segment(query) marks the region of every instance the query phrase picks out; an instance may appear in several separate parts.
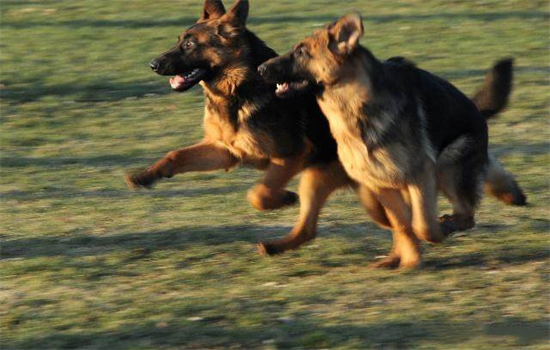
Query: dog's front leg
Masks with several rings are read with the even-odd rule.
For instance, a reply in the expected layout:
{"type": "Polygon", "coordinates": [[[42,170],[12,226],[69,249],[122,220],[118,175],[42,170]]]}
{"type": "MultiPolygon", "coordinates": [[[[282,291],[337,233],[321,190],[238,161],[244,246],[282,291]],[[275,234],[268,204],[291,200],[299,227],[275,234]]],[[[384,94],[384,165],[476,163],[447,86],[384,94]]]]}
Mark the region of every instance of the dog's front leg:
{"type": "Polygon", "coordinates": [[[389,189],[372,187],[371,189],[376,195],[381,204],[385,210],[387,219],[391,225],[393,236],[393,244],[392,249],[387,257],[382,260],[370,265],[371,268],[415,268],[419,266],[421,262],[421,253],[418,239],[413,230],[413,214],[405,199],[400,191],[396,189],[389,189]]]}
{"type": "Polygon", "coordinates": [[[412,224],[414,232],[419,239],[432,243],[441,243],[449,232],[443,232],[443,228],[440,224],[437,213],[437,185],[434,167],[433,163],[427,163],[423,174],[419,174],[417,178],[413,183],[408,185],[408,189],[412,210],[412,224]]]}
{"type": "Polygon", "coordinates": [[[228,169],[236,165],[238,160],[225,148],[208,141],[204,141],[192,146],[181,149],[168,152],[164,157],[148,168],[143,171],[126,175],[125,178],[127,183],[130,188],[150,187],[157,181],[162,178],[169,178],[177,174],[188,172],[197,172],[212,171],[222,169],[228,169]]]}

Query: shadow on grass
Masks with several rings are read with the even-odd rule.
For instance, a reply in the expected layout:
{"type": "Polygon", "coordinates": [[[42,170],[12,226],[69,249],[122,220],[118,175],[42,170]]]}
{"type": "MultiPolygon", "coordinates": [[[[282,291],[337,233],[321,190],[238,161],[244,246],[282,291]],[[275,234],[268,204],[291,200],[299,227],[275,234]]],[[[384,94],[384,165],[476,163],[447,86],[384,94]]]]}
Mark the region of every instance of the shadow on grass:
{"type": "MultiPolygon", "coordinates": [[[[359,325],[335,324],[327,325],[317,318],[307,315],[299,316],[288,322],[280,322],[265,315],[261,324],[255,323],[247,327],[239,326],[232,322],[234,315],[230,314],[193,322],[173,313],[171,318],[162,324],[146,323],[126,323],[111,331],[83,330],[76,332],[64,331],[42,336],[32,336],[20,341],[3,341],[3,349],[33,349],[44,348],[60,348],[64,349],[83,348],[168,348],[177,347],[197,349],[246,348],[263,348],[267,340],[278,348],[305,348],[310,349],[340,346],[365,349],[377,348],[392,349],[414,348],[421,344],[435,346],[451,346],[465,343],[477,337],[494,337],[494,341],[502,341],[503,337],[508,338],[517,346],[540,345],[545,343],[549,335],[547,321],[532,321],[518,318],[488,325],[462,324],[453,324],[446,321],[446,316],[440,316],[437,320],[424,323],[420,320],[409,322],[390,321],[359,325]]],[[[272,305],[268,302],[264,302],[254,308],[267,309],[272,305]]],[[[236,300],[233,303],[250,303],[245,300],[236,300]]],[[[205,305],[212,301],[204,300],[205,305]]]]}
{"type": "MultiPolygon", "coordinates": [[[[145,157],[137,157],[129,155],[119,154],[109,154],[105,155],[88,157],[66,157],[62,156],[58,157],[54,157],[50,156],[46,157],[23,157],[25,156],[12,157],[8,156],[0,157],[0,163],[3,168],[16,168],[39,167],[58,169],[58,167],[75,165],[91,167],[117,167],[121,166],[126,167],[131,167],[140,164],[146,166],[151,164],[158,159],[145,157]]],[[[164,154],[159,154],[159,158],[163,155],[164,154]]]]}
{"type": "MultiPolygon", "coordinates": [[[[183,28],[192,25],[197,21],[199,13],[197,11],[197,16],[165,19],[102,20],[78,20],[51,22],[25,21],[26,22],[5,22],[1,25],[6,28],[21,29],[26,29],[32,27],[66,27],[72,29],[89,28],[120,28],[135,29],[165,27],[176,26],[183,28]]],[[[509,11],[503,12],[471,13],[473,12],[451,13],[415,14],[394,14],[372,15],[365,14],[365,21],[377,23],[389,23],[397,21],[413,21],[442,20],[451,21],[455,20],[464,21],[495,21],[511,19],[537,19],[546,20],[550,19],[550,14],[542,11],[509,11]]],[[[338,14],[333,15],[313,15],[309,16],[291,15],[253,16],[248,21],[249,24],[281,24],[297,22],[300,23],[308,22],[321,23],[327,23],[338,19],[338,14]]]]}
{"type": "MultiPolygon", "coordinates": [[[[162,190],[158,189],[133,191],[128,189],[120,190],[107,189],[103,190],[77,191],[73,189],[66,189],[46,190],[41,192],[31,191],[10,191],[0,192],[0,198],[6,200],[33,201],[43,199],[67,199],[90,198],[125,199],[134,198],[137,196],[151,198],[166,198],[181,197],[182,199],[195,197],[199,197],[213,194],[220,195],[234,193],[243,193],[250,188],[249,184],[239,186],[234,185],[222,187],[204,187],[188,189],[172,190],[162,190]]],[[[120,180],[122,185],[123,180],[122,177],[120,180]]]]}
{"type": "MultiPolygon", "coordinates": [[[[532,246],[523,246],[519,244],[513,247],[502,245],[495,245],[495,248],[490,250],[484,250],[463,254],[450,254],[442,257],[432,254],[429,259],[425,259],[423,266],[428,269],[439,270],[467,268],[471,267],[482,268],[489,268],[506,264],[521,264],[536,261],[544,261],[550,259],[550,252],[545,245],[535,248],[532,246]]],[[[531,232],[536,232],[543,236],[548,232],[549,220],[537,220],[530,226],[531,232]]],[[[478,229],[496,233],[506,230],[506,225],[502,225],[493,223],[482,223],[477,226],[478,229]]],[[[459,241],[451,241],[448,245],[457,245],[462,243],[459,241]]]]}
{"type": "Polygon", "coordinates": [[[516,249],[504,248],[492,250],[490,253],[479,252],[459,255],[448,256],[444,258],[438,258],[433,256],[429,259],[424,260],[424,267],[431,269],[438,270],[473,267],[484,267],[493,266],[501,264],[518,264],[540,260],[546,260],[550,258],[550,254],[545,247],[537,249],[517,247],[516,249]]]}
{"type": "MultiPolygon", "coordinates": [[[[168,230],[123,233],[103,236],[81,234],[73,235],[25,238],[10,240],[3,240],[1,248],[1,259],[26,258],[61,256],[77,257],[99,255],[122,251],[146,250],[148,253],[163,250],[171,250],[183,252],[189,248],[196,248],[202,246],[212,246],[232,244],[239,242],[244,245],[249,245],[252,250],[256,243],[281,237],[290,231],[292,227],[274,227],[258,225],[228,225],[224,226],[191,226],[168,230]]],[[[376,231],[374,224],[367,223],[352,225],[339,225],[337,231],[322,227],[318,230],[322,236],[340,236],[357,243],[359,237],[365,237],[369,232],[376,231]]],[[[344,253],[353,255],[362,254],[371,259],[376,253],[378,248],[359,243],[344,253]]],[[[234,187],[226,189],[233,191],[234,187]]],[[[350,264],[356,263],[351,260],[350,264]]]]}
{"type": "Polygon", "coordinates": [[[173,92],[166,85],[154,80],[154,78],[147,82],[141,81],[122,83],[118,82],[108,82],[108,77],[102,81],[88,84],[71,83],[44,85],[37,81],[27,84],[22,84],[19,81],[17,86],[11,86],[8,82],[1,92],[2,99],[7,103],[16,104],[20,103],[33,102],[51,96],[65,98],[77,102],[114,102],[130,98],[142,98],[147,96],[160,95],[166,95],[173,92]]]}
{"type": "Polygon", "coordinates": [[[1,248],[1,259],[46,257],[55,256],[69,256],[74,257],[107,254],[119,251],[145,250],[149,252],[164,250],[175,250],[184,252],[189,247],[224,245],[239,242],[251,245],[260,241],[260,237],[268,232],[279,232],[283,234],[286,228],[267,228],[263,226],[251,225],[235,225],[231,226],[185,227],[178,229],[159,231],[151,231],[124,233],[114,235],[102,236],[80,234],[76,235],[27,238],[3,241],[1,248]]]}
{"type": "MultiPolygon", "coordinates": [[[[225,226],[190,226],[172,230],[133,232],[101,236],[80,234],[76,235],[25,238],[2,241],[1,259],[65,256],[73,257],[102,255],[123,251],[151,252],[165,250],[178,251],[184,253],[186,249],[228,245],[237,242],[253,249],[256,243],[281,237],[290,231],[292,227],[271,227],[259,225],[229,225],[225,226]]],[[[497,247],[489,253],[481,252],[448,256],[444,258],[431,257],[425,260],[425,267],[431,269],[447,269],[515,263],[520,263],[550,258],[549,252],[544,246],[539,249],[520,247],[515,248],[505,247],[497,247]]],[[[349,249],[339,252],[350,257],[348,261],[341,257],[336,261],[327,261],[328,266],[342,266],[356,264],[358,258],[367,263],[373,260],[375,256],[386,249],[367,241],[389,238],[378,234],[380,230],[372,223],[366,222],[361,224],[341,225],[334,229],[319,227],[319,234],[323,237],[338,237],[354,243],[349,249]]],[[[167,191],[161,195],[171,195],[172,191],[167,191]]],[[[322,265],[326,262],[322,258],[318,263],[322,265]]],[[[232,187],[227,191],[234,191],[232,187]]],[[[318,239],[316,244],[321,244],[318,239]]]]}

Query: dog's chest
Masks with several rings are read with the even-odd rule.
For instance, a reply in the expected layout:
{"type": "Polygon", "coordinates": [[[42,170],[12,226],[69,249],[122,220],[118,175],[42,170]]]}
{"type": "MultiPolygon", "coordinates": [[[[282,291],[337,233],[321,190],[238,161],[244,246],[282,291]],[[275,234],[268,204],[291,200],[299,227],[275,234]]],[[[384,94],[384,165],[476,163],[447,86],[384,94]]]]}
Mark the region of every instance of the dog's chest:
{"type": "Polygon", "coordinates": [[[369,148],[367,140],[367,116],[362,114],[361,102],[356,100],[352,97],[345,102],[342,98],[335,99],[329,98],[319,99],[319,104],[329,123],[331,132],[338,144],[338,155],[344,167],[350,176],[359,182],[373,184],[386,187],[392,187],[399,186],[405,176],[404,171],[409,167],[401,146],[397,144],[384,147],[369,148]]]}
{"type": "Polygon", "coordinates": [[[273,142],[272,138],[253,129],[246,123],[239,120],[240,109],[233,115],[229,115],[215,112],[207,108],[205,111],[204,125],[206,138],[214,141],[224,146],[236,157],[245,161],[255,161],[269,158],[269,154],[272,152],[273,142]]]}

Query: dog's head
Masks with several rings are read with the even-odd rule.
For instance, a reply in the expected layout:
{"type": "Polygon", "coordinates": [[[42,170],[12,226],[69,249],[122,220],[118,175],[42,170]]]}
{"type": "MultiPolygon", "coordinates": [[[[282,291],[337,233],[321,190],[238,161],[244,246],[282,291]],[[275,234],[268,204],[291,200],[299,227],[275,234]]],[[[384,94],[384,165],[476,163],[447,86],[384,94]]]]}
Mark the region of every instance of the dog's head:
{"type": "Polygon", "coordinates": [[[170,79],[170,84],[173,90],[181,92],[188,90],[197,84],[202,80],[207,81],[213,78],[234,62],[245,58],[247,48],[242,43],[242,35],[246,30],[245,25],[248,14],[249,5],[247,0],[239,0],[227,13],[221,0],[205,0],[201,17],[196,24],[184,31],[179,37],[175,46],[151,61],[150,65],[153,71],[160,75],[174,77],[170,79]]]}
{"type": "Polygon", "coordinates": [[[263,64],[258,69],[259,73],[268,81],[277,84],[276,94],[281,97],[285,97],[294,94],[312,84],[325,85],[333,84],[341,77],[346,66],[347,59],[356,49],[363,34],[363,26],[361,18],[358,14],[347,14],[325,28],[317,31],[294,46],[292,51],[284,55],[271,59],[263,64]]]}

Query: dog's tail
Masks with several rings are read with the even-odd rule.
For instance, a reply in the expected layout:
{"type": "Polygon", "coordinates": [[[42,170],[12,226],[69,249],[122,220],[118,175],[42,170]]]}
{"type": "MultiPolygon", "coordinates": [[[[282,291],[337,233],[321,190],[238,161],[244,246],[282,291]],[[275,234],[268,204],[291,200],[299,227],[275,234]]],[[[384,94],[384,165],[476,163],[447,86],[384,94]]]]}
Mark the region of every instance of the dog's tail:
{"type": "MultiPolygon", "coordinates": [[[[507,106],[512,88],[513,78],[513,59],[507,58],[497,62],[487,74],[484,84],[472,99],[483,116],[488,119],[500,112],[507,106]]],[[[509,205],[526,205],[526,196],[512,174],[506,171],[497,159],[491,154],[489,158],[489,163],[485,185],[485,191],[490,195],[509,205]]]]}
{"type": "Polygon", "coordinates": [[[488,119],[500,112],[507,106],[512,88],[513,78],[513,58],[507,58],[498,61],[487,74],[483,85],[480,90],[476,93],[472,99],[483,116],[488,119]]]}

